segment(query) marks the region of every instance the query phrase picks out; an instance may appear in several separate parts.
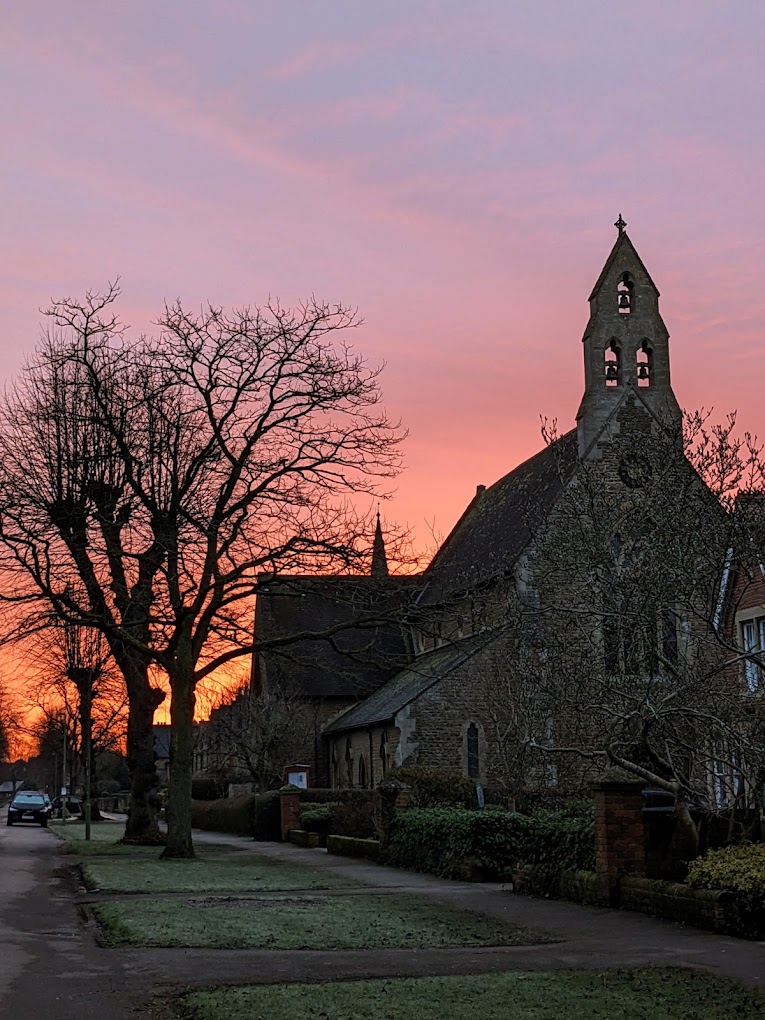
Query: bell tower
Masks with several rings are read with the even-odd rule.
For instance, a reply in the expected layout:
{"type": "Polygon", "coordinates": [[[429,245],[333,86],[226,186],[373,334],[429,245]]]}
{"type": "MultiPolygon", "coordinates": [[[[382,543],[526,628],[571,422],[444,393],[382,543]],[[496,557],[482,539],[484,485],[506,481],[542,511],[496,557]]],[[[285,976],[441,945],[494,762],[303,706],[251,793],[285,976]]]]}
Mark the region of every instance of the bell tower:
{"type": "Polygon", "coordinates": [[[630,391],[636,391],[658,420],[671,430],[681,429],[682,414],[670,384],[669,335],[659,312],[659,292],[625,230],[626,224],[620,214],[616,224],[618,237],[589,298],[590,318],[583,338],[585,369],[585,391],[577,416],[579,454],[582,458],[589,454],[608,419],[630,391]]]}

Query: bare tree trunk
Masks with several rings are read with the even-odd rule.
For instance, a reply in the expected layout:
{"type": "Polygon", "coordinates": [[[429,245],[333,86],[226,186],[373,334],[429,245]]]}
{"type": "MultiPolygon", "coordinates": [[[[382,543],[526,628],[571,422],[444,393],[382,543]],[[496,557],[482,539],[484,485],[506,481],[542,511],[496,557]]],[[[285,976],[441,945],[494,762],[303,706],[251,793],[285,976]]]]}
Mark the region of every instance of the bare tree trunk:
{"type": "Polygon", "coordinates": [[[171,723],[167,810],[168,826],[165,850],[162,855],[163,859],[186,859],[195,857],[191,833],[191,778],[193,766],[193,726],[195,703],[193,676],[180,669],[175,676],[171,676],[171,690],[172,694],[170,714],[171,723]]]}
{"type": "Polygon", "coordinates": [[[124,842],[152,845],[164,842],[158,826],[158,783],[155,760],[153,721],[155,711],[164,699],[164,692],[152,686],[149,681],[147,668],[138,664],[124,662],[120,664],[126,682],[129,700],[127,747],[127,761],[131,777],[130,804],[124,842]]]}
{"type": "Polygon", "coordinates": [[[677,798],[675,806],[675,810],[679,828],[682,834],[685,848],[691,860],[698,856],[699,842],[699,833],[698,828],[691,816],[687,805],[684,800],[677,798]]]}

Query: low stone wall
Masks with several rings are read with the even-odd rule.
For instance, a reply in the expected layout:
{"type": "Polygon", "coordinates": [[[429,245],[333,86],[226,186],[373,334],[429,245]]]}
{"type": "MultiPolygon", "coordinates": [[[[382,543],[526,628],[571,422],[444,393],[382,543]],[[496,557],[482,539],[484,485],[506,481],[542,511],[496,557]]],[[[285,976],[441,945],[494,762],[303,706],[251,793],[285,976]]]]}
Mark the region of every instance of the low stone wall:
{"type": "Polygon", "coordinates": [[[593,872],[585,871],[578,871],[574,872],[564,872],[559,878],[559,895],[563,899],[582,904],[593,905],[599,904],[600,898],[597,875],[593,872]]]}
{"type": "Polygon", "coordinates": [[[332,854],[355,857],[363,857],[375,860],[379,859],[380,841],[371,839],[362,839],[331,835],[327,839],[327,852],[332,854]]]}
{"type": "MultiPolygon", "coordinates": [[[[615,901],[611,899],[611,905],[685,923],[710,930],[732,934],[744,934],[733,930],[726,906],[731,894],[718,890],[696,890],[684,884],[644,878],[625,876],[618,880],[615,901]]],[[[559,882],[559,895],[564,899],[574,902],[592,905],[605,905],[597,875],[593,872],[579,872],[562,873],[559,882]]]]}
{"type": "Polygon", "coordinates": [[[716,931],[723,931],[727,926],[723,904],[726,894],[718,890],[697,890],[683,884],[636,877],[622,877],[619,883],[619,903],[624,909],[634,910],[716,931]]]}
{"type": "Polygon", "coordinates": [[[289,842],[301,847],[313,848],[319,846],[319,834],[314,832],[297,829],[288,831],[289,842]]]}

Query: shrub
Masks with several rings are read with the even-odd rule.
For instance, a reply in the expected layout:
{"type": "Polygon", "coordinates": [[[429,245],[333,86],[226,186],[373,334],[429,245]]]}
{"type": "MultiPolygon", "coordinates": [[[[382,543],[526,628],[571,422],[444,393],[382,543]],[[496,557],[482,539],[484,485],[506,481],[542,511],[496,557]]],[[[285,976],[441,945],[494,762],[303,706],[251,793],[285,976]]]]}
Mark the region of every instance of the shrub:
{"type": "Polygon", "coordinates": [[[477,798],[474,780],[464,777],[461,773],[424,766],[404,766],[390,770],[386,774],[385,779],[394,779],[409,786],[412,792],[412,807],[427,808],[445,806],[459,806],[469,808],[477,808],[477,798]]]}
{"type": "Polygon", "coordinates": [[[256,840],[265,841],[279,841],[281,837],[281,820],[280,797],[278,791],[271,791],[254,796],[253,806],[252,835],[256,840]]]}
{"type": "Polygon", "coordinates": [[[745,844],[711,851],[690,864],[686,883],[693,888],[726,890],[731,894],[724,906],[728,928],[738,934],[759,938],[765,935],[765,844],[745,844]]]}
{"type": "Polygon", "coordinates": [[[519,864],[525,870],[524,891],[538,895],[549,895],[556,892],[559,878],[563,872],[592,871],[595,866],[594,821],[592,809],[573,805],[557,811],[540,809],[527,816],[519,848],[519,864]]]}
{"type": "Polygon", "coordinates": [[[450,878],[468,878],[477,875],[488,880],[508,880],[519,866],[525,870],[525,890],[547,894],[553,890],[558,877],[563,871],[588,870],[594,868],[594,826],[591,811],[584,812],[579,808],[556,812],[539,810],[530,816],[494,808],[478,812],[460,808],[408,809],[395,819],[385,854],[387,863],[450,878]]]}
{"type": "Polygon", "coordinates": [[[304,829],[318,833],[324,846],[329,834],[333,834],[358,838],[367,838],[376,835],[374,815],[374,800],[368,796],[363,798],[355,798],[340,802],[332,802],[301,807],[300,819],[304,829]]]}
{"type": "Polygon", "coordinates": [[[223,798],[227,795],[227,784],[209,776],[200,776],[192,779],[192,799],[202,801],[211,801],[223,798]]]}
{"type": "Polygon", "coordinates": [[[268,793],[259,795],[247,794],[237,797],[212,800],[192,800],[192,826],[199,829],[249,836],[263,840],[279,840],[281,836],[279,793],[268,793]]]}
{"type": "Polygon", "coordinates": [[[192,800],[192,826],[196,828],[240,835],[253,835],[253,813],[255,796],[251,794],[234,798],[223,798],[216,800],[192,800]]]}
{"type": "Polygon", "coordinates": [[[340,805],[333,803],[316,804],[301,808],[300,814],[301,826],[306,831],[318,835],[320,845],[326,846],[327,837],[330,832],[334,809],[340,805]]]}
{"type": "Polygon", "coordinates": [[[370,798],[365,801],[361,800],[352,800],[334,805],[331,814],[330,831],[332,835],[362,839],[376,837],[376,829],[374,807],[374,801],[370,798]]]}
{"type": "Polygon", "coordinates": [[[471,811],[464,808],[408,809],[395,820],[385,854],[387,863],[450,878],[469,878],[474,868],[479,869],[484,877],[494,879],[508,878],[517,860],[521,834],[525,821],[524,816],[500,810],[471,811]]]}

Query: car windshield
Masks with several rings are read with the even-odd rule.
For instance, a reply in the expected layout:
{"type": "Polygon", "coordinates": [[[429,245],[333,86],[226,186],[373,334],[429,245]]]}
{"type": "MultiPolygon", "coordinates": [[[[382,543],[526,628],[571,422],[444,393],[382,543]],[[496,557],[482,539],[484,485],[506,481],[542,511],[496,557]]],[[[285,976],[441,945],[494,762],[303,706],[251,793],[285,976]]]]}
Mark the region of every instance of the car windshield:
{"type": "Polygon", "coordinates": [[[39,794],[17,794],[13,803],[23,806],[27,805],[34,806],[44,805],[45,803],[43,796],[39,794]]]}

